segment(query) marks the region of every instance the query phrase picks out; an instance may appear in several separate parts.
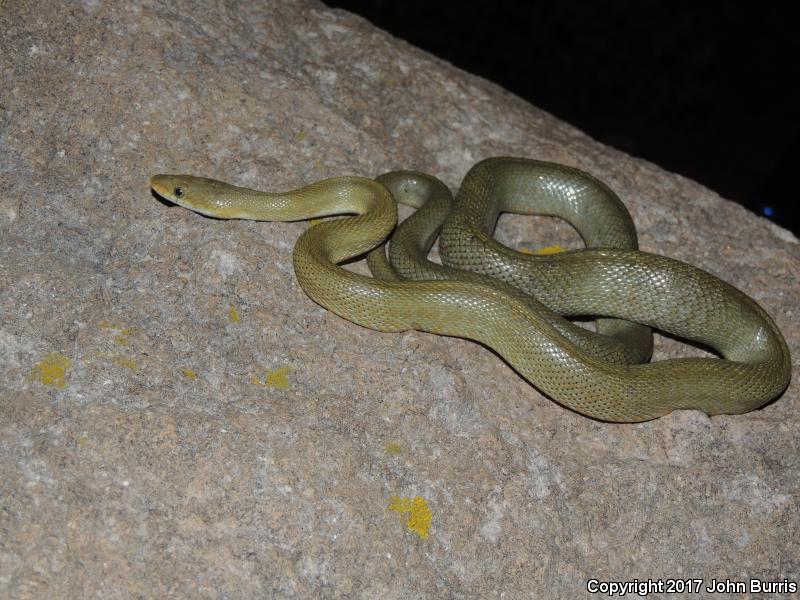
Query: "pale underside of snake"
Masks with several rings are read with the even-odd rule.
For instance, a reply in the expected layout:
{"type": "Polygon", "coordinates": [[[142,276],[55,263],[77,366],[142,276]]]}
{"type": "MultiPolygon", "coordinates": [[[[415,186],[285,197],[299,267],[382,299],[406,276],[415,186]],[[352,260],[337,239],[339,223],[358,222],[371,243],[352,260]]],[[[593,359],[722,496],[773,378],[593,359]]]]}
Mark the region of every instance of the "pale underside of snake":
{"type": "Polygon", "coordinates": [[[476,340],[493,349],[533,385],[559,403],[585,415],[606,421],[633,422],[656,418],[677,409],[698,409],[710,415],[743,413],[758,408],[785,390],[792,372],[788,347],[773,321],[753,299],[718,278],[686,263],[638,250],[633,220],[618,197],[603,183],[578,169],[521,158],[495,157],[476,164],[466,176],[455,198],[436,177],[412,171],[395,171],[375,180],[350,176],[332,178],[284,193],[266,193],[190,175],[155,175],[150,182],[157,195],[199,213],[217,218],[290,221],[338,215],[354,215],[312,225],[297,241],[292,258],[301,288],[318,304],[359,325],[383,332],[421,331],[476,340]],[[528,256],[499,244],[492,236],[500,212],[553,215],[565,219],[579,231],[588,248],[547,256],[528,256]],[[647,363],[652,347],[651,327],[711,348],[722,358],[680,358],[647,363]],[[397,201],[421,208],[395,230],[388,261],[382,245],[396,227],[397,201]],[[343,269],[339,263],[366,254],[374,278],[343,269]],[[564,317],[599,316],[596,333],[575,325],[564,317]],[[442,266],[426,259],[439,231],[442,266]]]}

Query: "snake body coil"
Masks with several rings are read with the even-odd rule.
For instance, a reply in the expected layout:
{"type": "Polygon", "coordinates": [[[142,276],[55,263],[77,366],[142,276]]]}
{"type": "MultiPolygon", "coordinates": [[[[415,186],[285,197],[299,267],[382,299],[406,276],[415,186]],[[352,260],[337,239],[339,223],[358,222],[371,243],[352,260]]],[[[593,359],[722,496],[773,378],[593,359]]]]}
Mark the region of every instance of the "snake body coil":
{"type": "Polygon", "coordinates": [[[530,382],[559,403],[593,418],[624,422],[650,420],[679,408],[702,410],[708,414],[741,413],[755,409],[779,394],[788,385],[791,369],[787,344],[768,315],[748,296],[710,274],[681,262],[636,250],[636,237],[630,217],[614,194],[599,181],[574,169],[527,159],[495,158],[478,163],[467,175],[450,210],[447,189],[431,176],[412,172],[395,172],[374,180],[356,177],[336,177],[285,193],[264,193],[189,175],[156,175],[150,184],[161,197],[213,217],[284,221],[343,214],[356,216],[316,224],[301,235],[294,249],[294,270],[303,289],[314,301],[348,320],[379,331],[398,332],[412,329],[476,340],[494,349],[530,382]],[[580,232],[589,248],[547,257],[525,257],[497,243],[490,236],[500,211],[547,213],[568,219],[580,232]],[[401,200],[423,208],[414,215],[422,216],[396,232],[408,240],[389,251],[402,256],[389,265],[381,248],[369,256],[375,279],[345,270],[337,264],[380,247],[396,224],[397,206],[387,187],[401,200]],[[648,326],[710,346],[724,358],[686,358],[631,365],[648,357],[651,343],[648,326]],[[597,335],[570,324],[560,316],[601,315],[597,335]],[[440,245],[444,267],[429,262],[424,257],[445,217],[440,245]],[[444,205],[425,202],[432,196],[445,199],[444,205]]]}

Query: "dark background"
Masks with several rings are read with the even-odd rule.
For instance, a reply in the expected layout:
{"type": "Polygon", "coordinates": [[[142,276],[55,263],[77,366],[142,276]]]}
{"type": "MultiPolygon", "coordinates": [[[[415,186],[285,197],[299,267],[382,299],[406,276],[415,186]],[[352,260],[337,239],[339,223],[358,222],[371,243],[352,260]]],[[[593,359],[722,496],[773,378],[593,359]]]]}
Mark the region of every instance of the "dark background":
{"type": "Polygon", "coordinates": [[[685,4],[644,0],[637,2],[585,2],[573,0],[546,2],[503,0],[449,3],[411,0],[327,0],[327,4],[362,15],[377,26],[464,69],[491,80],[606,143],[691,178],[795,232],[800,232],[794,177],[800,174],[800,95],[798,91],[800,31],[790,12],[773,3],[685,4]]]}

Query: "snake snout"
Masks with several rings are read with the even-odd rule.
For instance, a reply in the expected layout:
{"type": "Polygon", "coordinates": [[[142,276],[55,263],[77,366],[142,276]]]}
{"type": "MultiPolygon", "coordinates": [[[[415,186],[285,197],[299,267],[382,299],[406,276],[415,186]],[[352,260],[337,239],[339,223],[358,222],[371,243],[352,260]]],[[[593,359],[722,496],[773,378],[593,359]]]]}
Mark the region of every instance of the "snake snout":
{"type": "Polygon", "coordinates": [[[151,177],[150,184],[152,190],[161,197],[171,201],[175,200],[174,195],[175,189],[179,187],[172,181],[172,177],[168,175],[156,175],[151,177]]]}
{"type": "Polygon", "coordinates": [[[151,177],[150,184],[153,191],[159,196],[166,200],[191,209],[196,209],[197,205],[204,195],[197,190],[199,178],[194,178],[187,176],[163,174],[159,174],[151,177]]]}

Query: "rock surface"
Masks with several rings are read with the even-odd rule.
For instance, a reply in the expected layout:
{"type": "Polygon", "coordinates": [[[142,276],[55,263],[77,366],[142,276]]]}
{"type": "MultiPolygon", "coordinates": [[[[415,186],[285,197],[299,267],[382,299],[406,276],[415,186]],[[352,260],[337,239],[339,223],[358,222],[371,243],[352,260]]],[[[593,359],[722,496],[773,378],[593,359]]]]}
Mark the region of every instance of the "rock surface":
{"type": "MultiPolygon", "coordinates": [[[[593,173],[619,193],[635,217],[642,248],[691,262],[738,286],[764,306],[782,329],[795,357],[799,356],[797,319],[800,248],[795,237],[693,182],[606,147],[500,89],[392,38],[352,15],[312,2],[87,2],[4,3],[0,13],[0,579],[2,597],[375,597],[579,597],[588,579],[617,580],[678,577],[782,580],[800,573],[800,423],[796,383],[777,402],[749,415],[711,418],[688,411],[636,426],[600,423],[572,413],[544,398],[489,351],[471,342],[413,332],[397,335],[368,331],[324,311],[305,296],[294,278],[290,250],[305,225],[215,221],[157,201],[149,191],[148,176],[162,171],[201,174],[263,189],[283,189],[345,173],[373,176],[396,167],[426,169],[455,187],[473,162],[491,155],[522,155],[574,165],[593,173]]],[[[546,218],[502,218],[499,239],[514,246],[579,245],[570,227],[546,218]]],[[[657,357],[698,353],[670,339],[657,338],[657,357]]]]}

